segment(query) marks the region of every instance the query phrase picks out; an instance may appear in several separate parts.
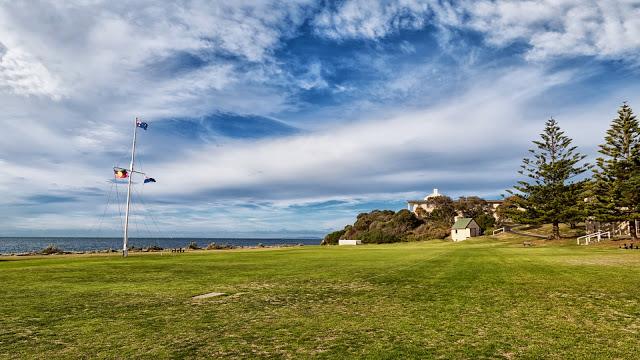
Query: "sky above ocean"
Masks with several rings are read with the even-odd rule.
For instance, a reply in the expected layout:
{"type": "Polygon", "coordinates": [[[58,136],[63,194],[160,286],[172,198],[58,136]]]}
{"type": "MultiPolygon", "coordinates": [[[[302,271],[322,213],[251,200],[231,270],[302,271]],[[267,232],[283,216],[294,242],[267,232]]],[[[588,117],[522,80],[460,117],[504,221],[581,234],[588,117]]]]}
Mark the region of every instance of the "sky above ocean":
{"type": "Polygon", "coordinates": [[[140,236],[318,236],[353,222],[357,213],[379,208],[400,210],[406,206],[405,200],[423,197],[435,188],[452,197],[475,195],[496,200],[516,181],[520,161],[551,115],[592,162],[609,123],[624,100],[640,112],[640,2],[623,0],[481,1],[346,0],[342,1],[95,1],[0,1],[0,236],[48,236],[91,235],[97,226],[106,235],[116,235],[122,229],[116,200],[122,202],[123,184],[116,199],[112,167],[128,165],[134,117],[140,116],[150,127],[138,133],[138,166],[158,182],[146,185],[137,177],[133,221],[156,232],[140,236]]]}

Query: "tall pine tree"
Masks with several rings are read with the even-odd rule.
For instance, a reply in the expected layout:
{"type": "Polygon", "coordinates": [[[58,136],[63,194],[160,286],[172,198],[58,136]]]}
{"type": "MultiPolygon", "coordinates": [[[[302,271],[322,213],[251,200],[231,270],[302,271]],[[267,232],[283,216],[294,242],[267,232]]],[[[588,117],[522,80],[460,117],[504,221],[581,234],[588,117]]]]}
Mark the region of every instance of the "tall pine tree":
{"type": "Polygon", "coordinates": [[[613,120],[609,129],[606,133],[604,144],[600,145],[599,153],[603,155],[596,160],[597,167],[594,171],[594,178],[591,188],[591,212],[597,220],[609,222],[628,221],[631,235],[636,240],[635,219],[640,218],[640,125],[629,105],[625,101],[618,111],[618,117],[613,120]]]}
{"type": "Polygon", "coordinates": [[[541,140],[533,142],[537,148],[529,150],[532,158],[524,158],[519,173],[529,178],[519,182],[514,186],[514,190],[507,190],[513,195],[512,200],[518,209],[509,215],[517,222],[532,224],[552,223],[553,239],[560,239],[559,224],[574,222],[584,217],[584,200],[582,195],[585,181],[574,181],[575,177],[583,173],[590,168],[590,164],[580,164],[586,156],[577,152],[576,147],[571,145],[572,141],[560,128],[556,120],[552,118],[546,122],[544,131],[540,134],[541,140]]]}

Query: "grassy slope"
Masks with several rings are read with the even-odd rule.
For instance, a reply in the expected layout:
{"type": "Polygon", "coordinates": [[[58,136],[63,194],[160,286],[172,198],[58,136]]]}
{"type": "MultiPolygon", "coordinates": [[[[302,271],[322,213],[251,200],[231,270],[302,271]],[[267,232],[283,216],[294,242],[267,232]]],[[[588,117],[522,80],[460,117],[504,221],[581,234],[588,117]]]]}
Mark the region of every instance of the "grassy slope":
{"type": "Polygon", "coordinates": [[[187,253],[168,256],[138,254],[127,259],[111,256],[53,257],[0,261],[0,358],[37,358],[117,357],[121,358],[218,357],[306,357],[339,358],[359,356],[372,358],[427,357],[454,358],[502,357],[535,358],[634,358],[640,351],[640,291],[640,251],[597,247],[555,246],[520,247],[517,237],[504,235],[502,240],[481,238],[459,243],[434,242],[354,247],[312,247],[266,250],[187,253]],[[191,296],[214,291],[228,292],[229,296],[193,302],[191,296]]]}

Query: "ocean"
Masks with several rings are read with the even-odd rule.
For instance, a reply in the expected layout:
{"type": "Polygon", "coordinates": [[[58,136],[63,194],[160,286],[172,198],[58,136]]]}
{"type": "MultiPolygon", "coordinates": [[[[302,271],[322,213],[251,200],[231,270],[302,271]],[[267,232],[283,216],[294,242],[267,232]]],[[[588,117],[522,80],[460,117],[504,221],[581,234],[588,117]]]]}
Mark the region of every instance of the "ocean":
{"type": "MultiPolygon", "coordinates": [[[[106,250],[111,249],[118,250],[122,249],[122,238],[85,237],[0,237],[0,254],[7,254],[37,252],[50,245],[54,245],[64,251],[71,251],[75,252],[86,251],[106,250]]],[[[260,244],[266,246],[289,245],[301,244],[308,245],[318,245],[322,239],[256,238],[190,238],[129,238],[129,247],[144,248],[152,246],[158,246],[164,248],[186,248],[191,241],[195,241],[200,247],[205,247],[212,242],[221,245],[246,246],[256,246],[260,244]]]]}

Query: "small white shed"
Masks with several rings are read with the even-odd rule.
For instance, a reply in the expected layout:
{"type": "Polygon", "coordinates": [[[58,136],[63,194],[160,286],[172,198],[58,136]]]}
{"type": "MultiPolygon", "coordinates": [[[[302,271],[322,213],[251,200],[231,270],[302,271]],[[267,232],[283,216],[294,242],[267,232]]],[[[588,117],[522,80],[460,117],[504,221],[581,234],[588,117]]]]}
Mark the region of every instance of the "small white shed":
{"type": "Polygon", "coordinates": [[[479,236],[481,231],[479,226],[473,218],[458,218],[454,224],[451,230],[451,237],[454,242],[461,241],[465,240],[471,237],[479,236]]]}
{"type": "Polygon", "coordinates": [[[339,245],[361,245],[362,243],[362,241],[360,240],[339,240],[339,245]]]}

